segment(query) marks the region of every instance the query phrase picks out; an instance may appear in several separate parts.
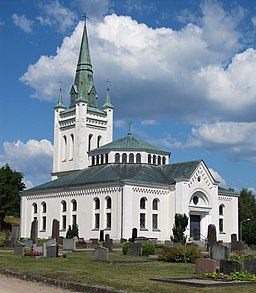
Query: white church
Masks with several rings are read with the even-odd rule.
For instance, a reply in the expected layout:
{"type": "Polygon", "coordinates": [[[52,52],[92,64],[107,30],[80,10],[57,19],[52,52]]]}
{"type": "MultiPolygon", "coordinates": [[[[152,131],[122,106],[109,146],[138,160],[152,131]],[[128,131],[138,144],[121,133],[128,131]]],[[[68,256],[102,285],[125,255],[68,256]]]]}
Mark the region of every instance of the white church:
{"type": "Polygon", "coordinates": [[[38,220],[39,238],[47,238],[51,236],[53,218],[60,221],[60,236],[65,236],[69,225],[75,224],[79,225],[79,236],[87,240],[94,238],[99,238],[101,229],[115,241],[132,237],[132,229],[137,227],[138,235],[163,241],[171,238],[174,221],[175,213],[185,213],[189,218],[189,224],[186,231],[187,239],[204,240],[207,236],[207,229],[209,224],[215,224],[217,231],[217,239],[226,242],[230,242],[230,235],[234,233],[238,234],[238,193],[220,187],[219,182],[215,181],[204,161],[200,160],[170,164],[170,152],[163,150],[133,136],[130,130],[124,138],[113,141],[113,107],[111,103],[108,89],[105,103],[101,109],[96,102],[98,98],[93,79],[93,73],[90,55],[86,24],[85,22],[74,83],[71,88],[70,95],[70,104],[67,108],[62,101],[61,91],[55,108],[54,131],[54,148],[52,181],[46,183],[22,192],[21,199],[21,238],[30,237],[31,224],[34,219],[38,220]]]}

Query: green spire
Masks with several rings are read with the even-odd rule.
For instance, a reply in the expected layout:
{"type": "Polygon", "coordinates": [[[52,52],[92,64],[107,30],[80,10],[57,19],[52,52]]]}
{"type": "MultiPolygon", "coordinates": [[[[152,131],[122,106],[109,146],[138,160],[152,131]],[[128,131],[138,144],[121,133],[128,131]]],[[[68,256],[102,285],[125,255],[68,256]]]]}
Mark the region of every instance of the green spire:
{"type": "Polygon", "coordinates": [[[71,89],[70,96],[70,107],[74,107],[77,101],[83,101],[87,103],[92,107],[97,107],[97,95],[96,90],[94,86],[92,65],[91,62],[88,39],[86,21],[86,16],[85,16],[83,32],[78,61],[77,66],[74,84],[71,89]]]}
{"type": "Polygon", "coordinates": [[[110,108],[114,109],[112,108],[114,108],[110,101],[110,92],[108,87],[107,89],[106,100],[104,106],[103,104],[103,109],[110,108]]]}
{"type": "Polygon", "coordinates": [[[57,109],[61,108],[65,109],[66,108],[64,104],[63,105],[62,96],[62,92],[60,87],[59,92],[59,94],[58,101],[54,108],[57,109]]]}

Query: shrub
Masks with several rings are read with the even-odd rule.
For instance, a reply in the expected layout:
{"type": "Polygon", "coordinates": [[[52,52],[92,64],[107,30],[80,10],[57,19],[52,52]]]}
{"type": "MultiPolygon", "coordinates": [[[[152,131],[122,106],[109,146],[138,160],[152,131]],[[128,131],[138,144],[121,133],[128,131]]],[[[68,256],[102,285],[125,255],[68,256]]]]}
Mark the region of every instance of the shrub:
{"type": "Polygon", "coordinates": [[[124,255],[127,255],[129,242],[124,242],[122,245],[122,251],[124,255]]]}
{"type": "Polygon", "coordinates": [[[148,241],[149,242],[144,243],[142,246],[142,255],[148,256],[150,255],[154,255],[155,251],[155,247],[152,243],[148,241]]]}
{"type": "Polygon", "coordinates": [[[174,242],[179,242],[185,244],[186,242],[186,237],[184,234],[185,231],[188,224],[188,216],[187,218],[186,214],[182,214],[176,213],[175,216],[175,222],[172,230],[173,232],[173,236],[171,236],[171,240],[174,242]]]}
{"type": "Polygon", "coordinates": [[[67,232],[66,234],[66,238],[68,239],[71,239],[75,237],[75,236],[79,238],[78,236],[79,232],[78,226],[76,223],[74,226],[73,224],[71,228],[70,224],[67,232]]]}
{"type": "Polygon", "coordinates": [[[164,261],[171,262],[186,262],[193,263],[195,262],[197,258],[201,257],[201,251],[198,247],[194,245],[186,247],[187,246],[181,245],[179,246],[174,246],[169,248],[165,248],[161,254],[159,255],[159,259],[164,261]]]}

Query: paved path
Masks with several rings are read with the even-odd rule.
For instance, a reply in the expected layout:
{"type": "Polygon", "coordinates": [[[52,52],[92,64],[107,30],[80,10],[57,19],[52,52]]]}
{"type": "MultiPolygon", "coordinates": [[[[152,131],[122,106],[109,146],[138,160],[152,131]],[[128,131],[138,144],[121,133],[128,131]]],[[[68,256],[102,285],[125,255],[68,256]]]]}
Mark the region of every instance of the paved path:
{"type": "Polygon", "coordinates": [[[0,274],[0,293],[43,293],[41,292],[48,293],[65,293],[75,292],[59,288],[49,286],[39,283],[37,283],[26,281],[11,277],[0,274]]]}

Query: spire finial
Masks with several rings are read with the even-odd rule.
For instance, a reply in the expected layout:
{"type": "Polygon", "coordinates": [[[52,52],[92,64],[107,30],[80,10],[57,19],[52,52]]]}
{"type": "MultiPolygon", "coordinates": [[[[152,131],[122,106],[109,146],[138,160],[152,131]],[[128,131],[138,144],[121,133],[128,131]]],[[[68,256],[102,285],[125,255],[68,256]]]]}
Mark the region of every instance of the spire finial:
{"type": "Polygon", "coordinates": [[[131,126],[132,122],[130,121],[128,125],[128,135],[131,135],[131,126]]]}
{"type": "Polygon", "coordinates": [[[83,12],[85,13],[81,16],[84,18],[84,26],[86,26],[86,20],[90,18],[88,17],[87,16],[86,12],[83,12]]]}
{"type": "Polygon", "coordinates": [[[62,91],[61,86],[63,82],[60,80],[58,81],[59,85],[59,94],[58,101],[55,107],[56,108],[66,108],[64,104],[63,105],[62,96],[62,91]]]}
{"type": "Polygon", "coordinates": [[[109,79],[106,80],[107,85],[107,89],[106,100],[105,104],[103,105],[103,109],[109,108],[113,108],[113,105],[111,104],[110,97],[109,84],[111,83],[109,79]]]}

